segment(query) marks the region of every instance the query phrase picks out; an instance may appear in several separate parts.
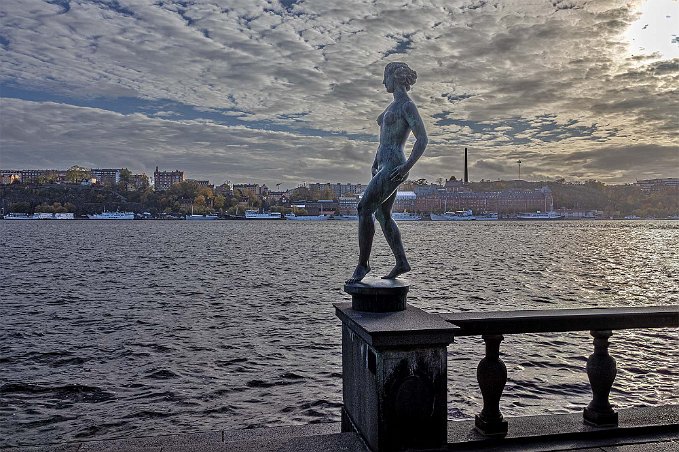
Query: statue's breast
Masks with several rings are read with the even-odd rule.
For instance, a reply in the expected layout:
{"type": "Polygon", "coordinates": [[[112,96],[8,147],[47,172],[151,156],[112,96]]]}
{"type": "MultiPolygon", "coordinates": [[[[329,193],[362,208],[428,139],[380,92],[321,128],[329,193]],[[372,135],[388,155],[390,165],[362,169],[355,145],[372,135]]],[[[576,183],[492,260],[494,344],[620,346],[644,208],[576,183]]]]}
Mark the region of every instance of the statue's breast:
{"type": "Polygon", "coordinates": [[[383,124],[386,125],[390,125],[396,122],[397,118],[397,114],[391,111],[387,111],[384,115],[383,120],[383,124]]]}

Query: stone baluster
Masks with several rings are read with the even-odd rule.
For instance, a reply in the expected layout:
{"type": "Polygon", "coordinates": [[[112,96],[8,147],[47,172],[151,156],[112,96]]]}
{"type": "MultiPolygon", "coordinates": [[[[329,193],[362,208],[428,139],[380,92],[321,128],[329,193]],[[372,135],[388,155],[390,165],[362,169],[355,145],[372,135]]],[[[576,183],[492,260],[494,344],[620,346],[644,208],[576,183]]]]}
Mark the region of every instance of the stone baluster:
{"type": "Polygon", "coordinates": [[[505,338],[501,335],[482,335],[484,342],[485,340],[486,355],[480,362],[477,369],[477,380],[480,387],[483,398],[483,408],[480,414],[475,417],[475,425],[477,430],[483,434],[489,436],[506,436],[508,428],[507,421],[505,421],[499,407],[501,397],[507,378],[507,370],[504,363],[500,358],[499,353],[500,343],[505,338]]]}
{"type": "Polygon", "coordinates": [[[593,336],[594,352],[588,359],[586,368],[588,377],[592,390],[593,396],[592,400],[583,412],[584,421],[588,424],[600,427],[618,426],[618,413],[614,411],[609,401],[609,395],[617,372],[615,359],[610,356],[608,352],[609,345],[608,338],[612,336],[612,330],[600,330],[589,332],[593,336]]]}

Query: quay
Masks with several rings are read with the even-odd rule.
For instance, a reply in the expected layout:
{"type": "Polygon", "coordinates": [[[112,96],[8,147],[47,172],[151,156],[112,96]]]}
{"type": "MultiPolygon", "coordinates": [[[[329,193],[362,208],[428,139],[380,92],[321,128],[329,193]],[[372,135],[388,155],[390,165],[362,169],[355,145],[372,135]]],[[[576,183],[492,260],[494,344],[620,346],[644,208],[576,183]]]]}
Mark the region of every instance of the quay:
{"type": "MultiPolygon", "coordinates": [[[[38,446],[20,449],[33,452],[146,451],[374,451],[428,450],[433,451],[557,451],[576,450],[590,452],[679,451],[679,405],[664,405],[616,410],[609,398],[617,371],[617,361],[608,351],[618,329],[679,328],[679,305],[663,306],[482,312],[429,313],[407,304],[408,283],[401,280],[367,280],[345,286],[353,301],[335,304],[336,315],[342,323],[342,357],[343,403],[341,424],[315,424],[306,426],[254,429],[38,446]],[[507,378],[507,369],[501,358],[500,347],[505,335],[573,331],[591,331],[593,346],[583,343],[583,355],[590,354],[585,368],[592,392],[591,402],[578,413],[505,418],[501,411],[502,394],[507,378]],[[448,406],[456,403],[447,399],[447,355],[455,350],[449,346],[458,336],[480,336],[486,349],[476,371],[483,404],[474,420],[447,420],[448,406]]],[[[668,344],[669,353],[676,353],[676,348],[668,344]]]]}
{"type": "MultiPolygon", "coordinates": [[[[675,406],[665,406],[620,410],[620,425],[614,429],[599,430],[582,424],[580,414],[550,415],[510,418],[509,434],[501,441],[486,438],[474,431],[474,421],[448,421],[448,445],[437,450],[460,451],[502,451],[543,452],[576,450],[582,452],[676,452],[679,448],[679,409],[675,406]]],[[[264,428],[178,435],[170,435],[101,441],[88,441],[63,445],[46,445],[19,449],[28,452],[258,452],[371,452],[357,432],[340,432],[340,423],[322,423],[295,427],[264,428]]]]}

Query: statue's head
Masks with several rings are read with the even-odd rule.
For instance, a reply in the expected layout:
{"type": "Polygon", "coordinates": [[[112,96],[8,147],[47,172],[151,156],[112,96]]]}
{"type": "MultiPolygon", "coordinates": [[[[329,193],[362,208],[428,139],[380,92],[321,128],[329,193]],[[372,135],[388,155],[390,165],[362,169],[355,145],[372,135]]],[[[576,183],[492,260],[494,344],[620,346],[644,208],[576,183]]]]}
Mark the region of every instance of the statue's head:
{"type": "Polygon", "coordinates": [[[410,90],[410,87],[415,84],[417,77],[417,73],[413,70],[404,62],[391,62],[386,65],[384,72],[384,78],[383,82],[389,93],[393,92],[395,85],[405,86],[406,90],[410,90]]]}

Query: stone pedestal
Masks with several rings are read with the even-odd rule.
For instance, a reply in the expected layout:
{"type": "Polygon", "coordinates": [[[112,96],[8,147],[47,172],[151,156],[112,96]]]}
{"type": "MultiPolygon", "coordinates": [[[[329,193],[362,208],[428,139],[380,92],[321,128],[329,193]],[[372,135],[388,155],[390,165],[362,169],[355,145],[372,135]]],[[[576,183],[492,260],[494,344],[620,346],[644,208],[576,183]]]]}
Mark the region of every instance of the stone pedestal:
{"type": "Polygon", "coordinates": [[[386,312],[401,311],[406,309],[406,297],[410,286],[406,281],[399,279],[385,279],[365,278],[363,281],[355,283],[345,284],[344,289],[346,293],[352,295],[352,308],[357,311],[378,312],[386,312]]]}
{"type": "MultiPolygon", "coordinates": [[[[343,410],[343,431],[356,430],[373,451],[388,451],[412,448],[438,448],[447,445],[447,345],[453,341],[453,327],[437,316],[407,305],[403,309],[390,312],[368,312],[355,310],[356,298],[349,287],[355,303],[335,303],[337,316],[342,320],[343,410]]],[[[400,300],[389,299],[384,287],[377,286],[372,296],[385,298],[379,306],[399,306],[400,300]]],[[[394,285],[395,299],[404,290],[401,282],[394,285]]],[[[370,285],[366,284],[361,295],[369,296],[370,285]]]]}

